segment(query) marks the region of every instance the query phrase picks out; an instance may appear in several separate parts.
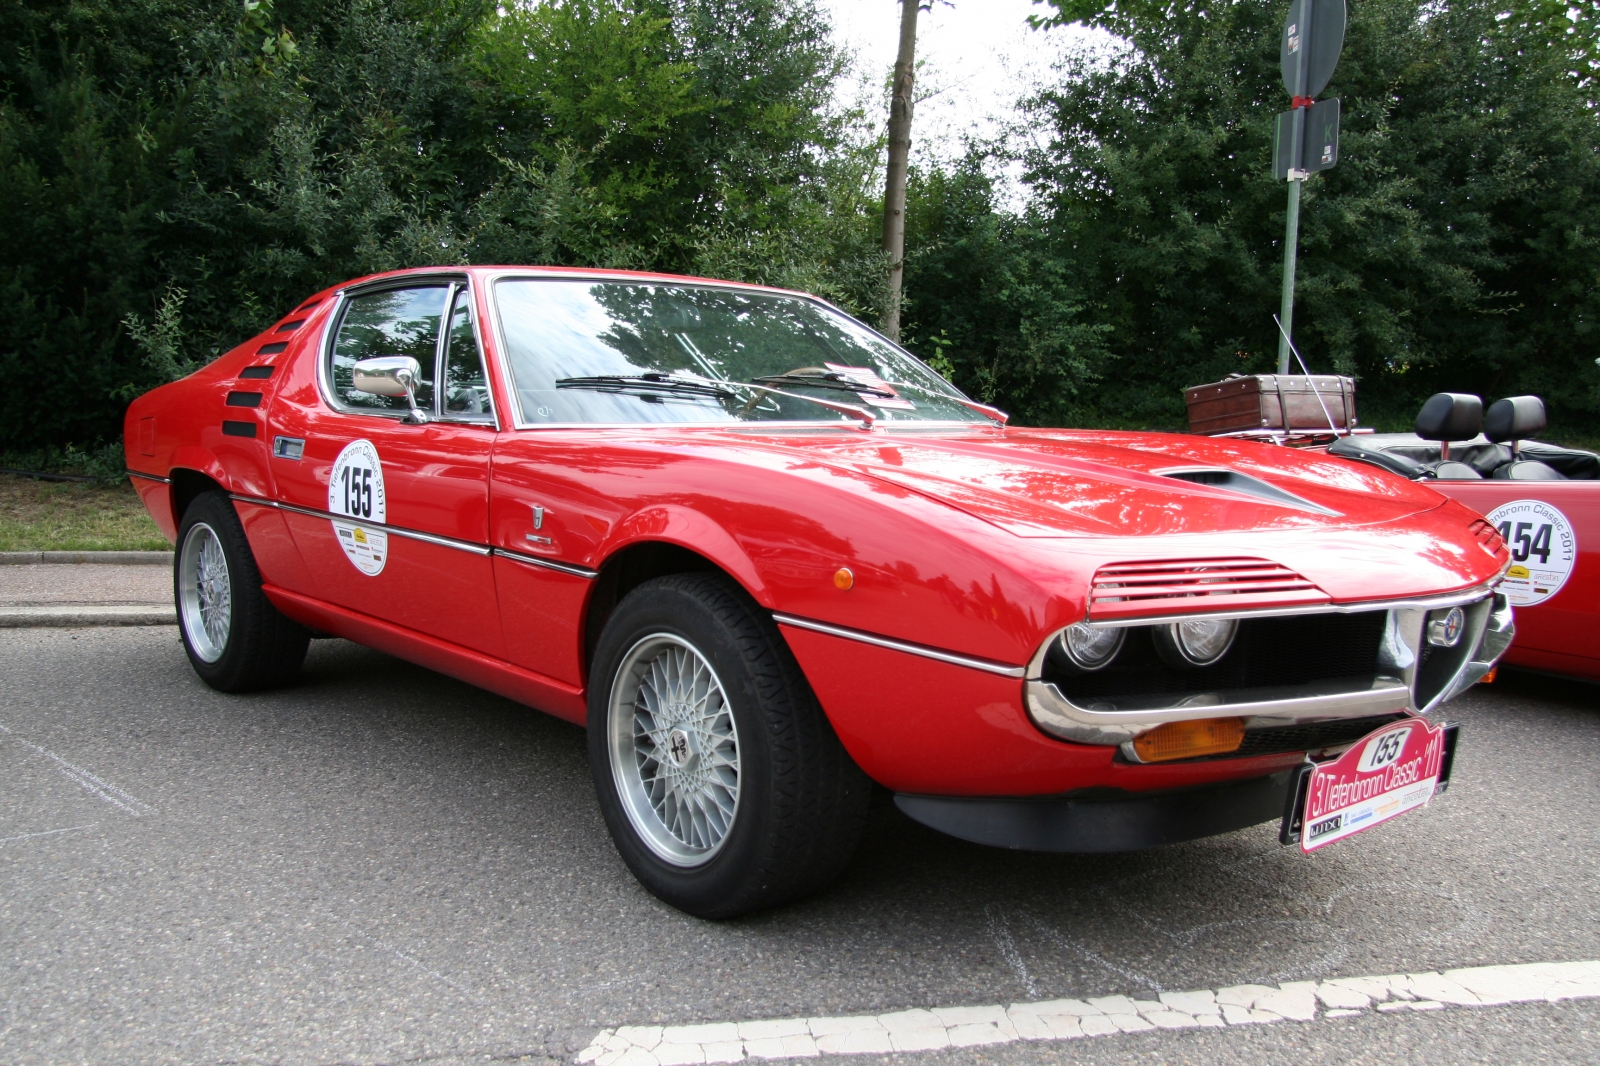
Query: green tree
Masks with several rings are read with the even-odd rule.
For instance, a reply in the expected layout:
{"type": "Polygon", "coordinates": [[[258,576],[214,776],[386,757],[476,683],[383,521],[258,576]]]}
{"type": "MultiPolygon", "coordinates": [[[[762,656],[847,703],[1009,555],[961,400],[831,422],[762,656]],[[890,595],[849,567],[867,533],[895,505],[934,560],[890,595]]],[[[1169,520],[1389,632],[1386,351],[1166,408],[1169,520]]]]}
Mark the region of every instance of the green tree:
{"type": "Polygon", "coordinates": [[[847,119],[825,108],[840,64],[814,0],[557,0],[501,6],[487,0],[42,0],[0,5],[0,265],[0,294],[13,310],[13,327],[0,341],[0,449],[116,438],[125,399],[242,341],[320,287],[366,273],[418,264],[510,261],[699,270],[819,287],[861,313],[876,310],[870,233],[849,185],[870,159],[847,119]]]}
{"type": "MultiPolygon", "coordinates": [[[[1479,1],[1368,0],[1352,7],[1344,55],[1325,96],[1343,97],[1344,119],[1340,166],[1307,182],[1297,300],[1297,339],[1314,368],[1358,373],[1367,415],[1399,423],[1432,391],[1541,392],[1566,428],[1584,430],[1600,421],[1600,348],[1593,333],[1600,267],[1600,131],[1592,105],[1592,24],[1547,7],[1507,9],[1479,1]]],[[[1269,174],[1273,115],[1285,106],[1276,57],[1283,4],[1262,2],[1142,3],[1054,0],[1058,19],[1101,26],[1123,37],[1126,47],[1113,57],[1082,55],[1030,109],[1051,137],[1027,162],[1048,233],[1082,287],[1114,355],[1093,403],[1099,421],[1131,424],[1181,424],[1179,386],[1272,368],[1285,191],[1269,174]]]]}

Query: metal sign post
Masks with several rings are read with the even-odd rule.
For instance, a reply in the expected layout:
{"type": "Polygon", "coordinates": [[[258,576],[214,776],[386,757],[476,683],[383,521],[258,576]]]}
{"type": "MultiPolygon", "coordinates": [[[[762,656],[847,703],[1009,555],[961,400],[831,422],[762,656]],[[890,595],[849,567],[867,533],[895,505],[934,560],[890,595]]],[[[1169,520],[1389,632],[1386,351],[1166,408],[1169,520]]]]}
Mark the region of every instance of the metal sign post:
{"type": "Polygon", "coordinates": [[[1278,116],[1274,155],[1274,175],[1289,182],[1282,292],[1278,374],[1287,374],[1290,366],[1294,292],[1302,182],[1312,173],[1331,168],[1338,160],[1339,99],[1315,102],[1314,97],[1328,84],[1342,49],[1346,20],[1345,0],[1291,0],[1280,46],[1280,65],[1284,85],[1292,98],[1291,110],[1278,116]]]}

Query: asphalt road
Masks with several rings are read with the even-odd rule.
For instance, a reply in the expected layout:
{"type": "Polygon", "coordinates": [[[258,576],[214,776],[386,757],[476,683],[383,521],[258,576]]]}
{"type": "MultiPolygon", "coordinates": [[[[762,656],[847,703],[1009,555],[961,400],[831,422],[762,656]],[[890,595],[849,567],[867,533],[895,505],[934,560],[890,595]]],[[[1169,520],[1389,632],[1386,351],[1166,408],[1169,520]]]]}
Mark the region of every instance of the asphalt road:
{"type": "MultiPolygon", "coordinates": [[[[1143,854],[1085,857],[1014,854],[945,839],[882,807],[854,864],[832,892],[797,906],[717,925],[682,916],[641,891],[614,854],[592,799],[580,731],[511,703],[343,641],[316,642],[301,685],[275,693],[236,698],[209,691],[191,674],[173,628],[0,631],[0,1063],[301,1063],[571,1061],[601,1027],[862,1013],[1075,996],[1130,995],[1261,982],[1600,957],[1600,691],[1582,686],[1506,677],[1455,702],[1446,716],[1465,725],[1451,793],[1427,809],[1307,858],[1279,846],[1271,826],[1143,854]]],[[[895,1056],[895,1062],[1419,1062],[1600,1060],[1600,1000],[1207,1029],[895,1056]]]]}

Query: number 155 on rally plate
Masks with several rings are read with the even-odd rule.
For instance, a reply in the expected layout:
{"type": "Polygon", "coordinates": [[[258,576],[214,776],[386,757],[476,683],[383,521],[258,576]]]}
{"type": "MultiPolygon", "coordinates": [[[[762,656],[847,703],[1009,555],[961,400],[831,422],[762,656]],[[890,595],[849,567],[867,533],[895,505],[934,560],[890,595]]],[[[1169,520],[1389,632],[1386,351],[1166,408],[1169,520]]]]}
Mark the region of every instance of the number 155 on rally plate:
{"type": "Polygon", "coordinates": [[[1423,805],[1448,786],[1459,727],[1454,725],[1434,725],[1422,719],[1412,719],[1377,729],[1335,759],[1301,766],[1293,781],[1280,833],[1281,844],[1298,843],[1304,853],[1370,828],[1423,805]]]}

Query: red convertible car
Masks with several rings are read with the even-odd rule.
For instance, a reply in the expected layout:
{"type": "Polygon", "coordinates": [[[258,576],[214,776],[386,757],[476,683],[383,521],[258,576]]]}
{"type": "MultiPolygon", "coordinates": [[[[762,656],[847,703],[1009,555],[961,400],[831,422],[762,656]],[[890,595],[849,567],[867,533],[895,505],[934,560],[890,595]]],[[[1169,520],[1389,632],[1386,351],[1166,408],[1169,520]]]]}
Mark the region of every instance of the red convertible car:
{"type": "Polygon", "coordinates": [[[1430,398],[1419,413],[1413,432],[1344,436],[1330,444],[1329,453],[1372,464],[1424,483],[1484,515],[1508,542],[1514,559],[1502,590],[1518,612],[1517,636],[1503,659],[1509,666],[1600,681],[1600,455],[1534,440],[1548,426],[1543,402],[1536,396],[1507,397],[1493,402],[1485,413],[1481,397],[1470,394],[1440,393],[1430,398]]]}
{"type": "Polygon", "coordinates": [[[127,412],[127,464],[148,508],[174,543],[181,638],[200,678],[228,692],[292,679],[314,635],[344,636],[585,726],[599,803],[622,858],[650,891],[695,915],[725,916],[800,896],[829,881],[852,854],[875,782],[913,819],[965,839],[1018,848],[1101,851],[1148,847],[1281,819],[1307,850],[1424,801],[1449,777],[1444,731],[1424,717],[1489,671],[1512,637],[1511,609],[1497,588],[1512,561],[1502,536],[1477,515],[1428,487],[1341,460],[1246,442],[1144,433],[1018,429],[855,320],[808,295],[700,279],[545,268],[418,269],[361,279],[314,296],[268,330],[188,378],[140,397],[127,412]]]}

